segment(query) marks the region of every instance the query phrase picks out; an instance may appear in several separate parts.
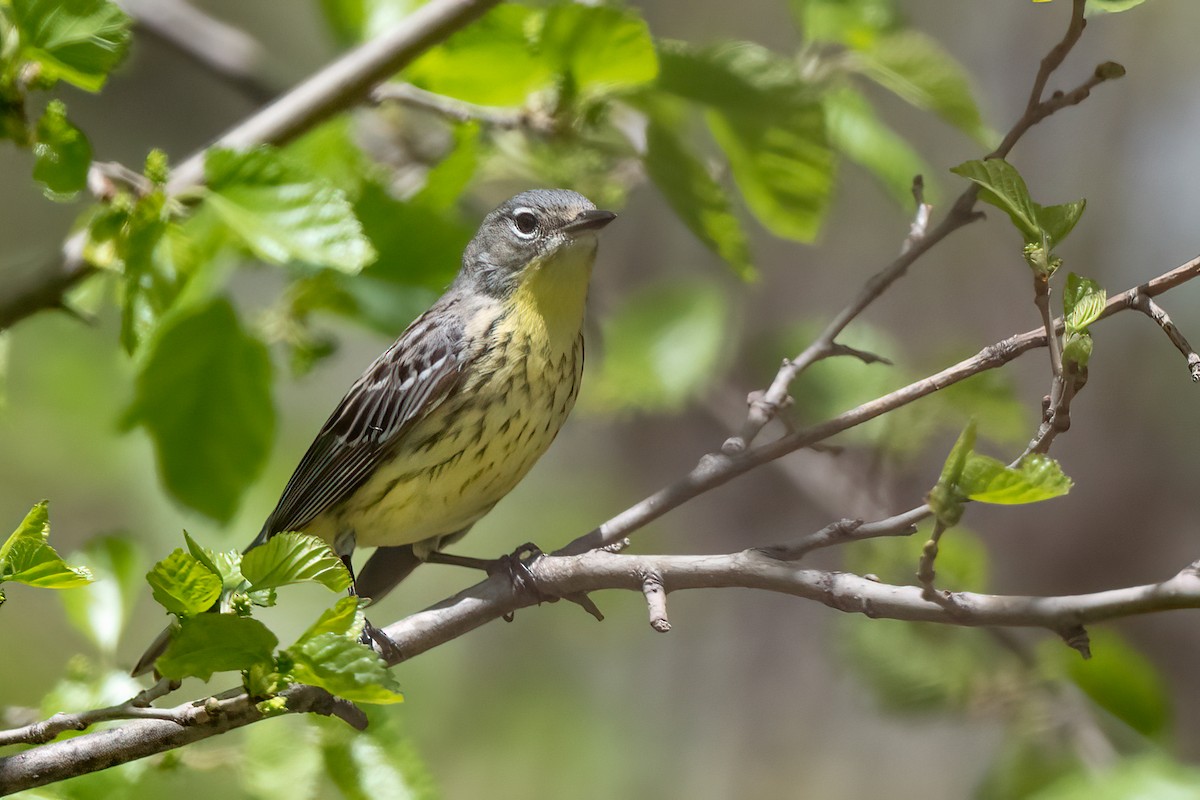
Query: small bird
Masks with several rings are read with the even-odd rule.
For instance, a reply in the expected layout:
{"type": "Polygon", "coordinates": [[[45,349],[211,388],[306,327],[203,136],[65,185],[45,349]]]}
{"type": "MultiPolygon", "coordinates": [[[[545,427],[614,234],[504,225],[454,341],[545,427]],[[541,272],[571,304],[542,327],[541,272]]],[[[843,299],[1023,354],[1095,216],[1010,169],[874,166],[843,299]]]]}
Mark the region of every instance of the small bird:
{"type": "MultiPolygon", "coordinates": [[[[597,250],[597,232],[617,217],[572,190],[529,190],[513,197],[488,214],[464,253],[460,272],[445,294],[415,320],[350,388],[316,436],[249,550],[281,532],[296,531],[321,537],[350,567],[350,557],[357,546],[377,548],[356,578],[352,591],[377,602],[420,564],[463,535],[517,485],[550,445],[576,402],[584,362],[583,321],[589,281],[597,250]]],[[[136,676],[149,671],[170,640],[167,633],[154,642],[132,672],[136,676]]]]}

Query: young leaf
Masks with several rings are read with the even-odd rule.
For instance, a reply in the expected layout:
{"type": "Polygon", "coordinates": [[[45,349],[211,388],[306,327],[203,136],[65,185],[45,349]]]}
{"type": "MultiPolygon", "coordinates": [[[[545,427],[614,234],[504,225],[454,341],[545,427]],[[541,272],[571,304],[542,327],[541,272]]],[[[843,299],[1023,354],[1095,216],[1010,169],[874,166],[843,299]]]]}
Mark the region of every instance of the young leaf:
{"type": "Polygon", "coordinates": [[[666,410],[678,408],[707,386],[717,373],[726,338],[728,311],[725,295],[710,284],[696,282],[653,287],[630,299],[627,304],[608,320],[605,332],[605,356],[600,370],[584,400],[592,408],[614,411],[633,409],[666,410]]]}
{"type": "Polygon", "coordinates": [[[160,328],[137,378],[135,398],[126,416],[126,424],[143,424],[154,442],[161,478],[175,499],[222,522],[230,520],[244,491],[261,470],[269,450],[274,430],[274,412],[271,395],[271,365],[266,347],[242,328],[229,301],[217,298],[173,317],[160,328]]]}
{"type": "Polygon", "coordinates": [[[778,236],[809,243],[816,238],[828,207],[833,187],[835,159],[826,139],[824,113],[820,105],[814,102],[777,119],[711,111],[706,116],[711,132],[728,159],[734,179],[750,208],[766,228],[778,236]]]}
{"type": "Polygon", "coordinates": [[[550,62],[558,72],[570,74],[578,90],[608,90],[629,88],[652,81],[658,73],[657,55],[645,20],[631,10],[610,7],[573,4],[554,4],[547,10],[540,33],[534,45],[550,62]]]}
{"type": "Polygon", "coordinates": [[[915,30],[905,30],[880,37],[868,47],[857,52],[854,64],[865,75],[916,107],[930,110],[986,146],[996,143],[996,134],[983,123],[979,110],[973,98],[965,69],[933,39],[915,30]]]}
{"type": "Polygon", "coordinates": [[[1094,343],[1090,334],[1075,331],[1071,331],[1066,334],[1063,350],[1063,359],[1065,363],[1072,363],[1081,368],[1086,368],[1093,350],[1094,343]]]}
{"type": "Polygon", "coordinates": [[[329,633],[353,637],[357,635],[354,629],[361,626],[360,606],[363,602],[360,598],[353,596],[342,597],[334,606],[323,612],[320,616],[297,640],[297,646],[322,634],[329,633]]]}
{"type": "Polygon", "coordinates": [[[969,499],[984,503],[1008,505],[1034,503],[1068,494],[1073,482],[1064,475],[1056,460],[1047,456],[1034,453],[1026,456],[1012,469],[996,459],[972,453],[966,462],[959,485],[960,491],[969,499]]]}
{"type": "Polygon", "coordinates": [[[276,149],[262,146],[246,152],[217,149],[208,151],[205,162],[206,184],[203,203],[224,222],[257,257],[275,263],[298,261],[354,274],[373,261],[376,255],[344,193],[285,158],[276,149]]]}
{"type": "Polygon", "coordinates": [[[966,466],[974,448],[976,436],[976,425],[973,419],[967,425],[956,441],[944,464],[937,482],[928,494],[928,504],[940,522],[947,527],[955,526],[961,518],[963,511],[963,492],[960,488],[966,466]]]}
{"type": "Polygon", "coordinates": [[[60,589],[82,586],[94,580],[86,567],[70,567],[48,543],[49,530],[47,501],[42,501],[35,505],[20,525],[0,548],[0,582],[10,581],[38,587],[60,589]]]}
{"type": "Polygon", "coordinates": [[[124,58],[129,45],[131,20],[117,5],[109,0],[11,0],[12,19],[18,29],[22,50],[21,57],[38,62],[44,79],[51,81],[60,79],[91,92],[99,91],[111,70],[124,58]]]}
{"type": "Polygon", "coordinates": [[[262,623],[249,617],[213,613],[184,618],[173,635],[166,651],[156,662],[156,668],[163,676],[177,680],[187,677],[197,677],[206,682],[214,672],[244,670],[271,661],[274,649],[278,643],[276,636],[262,623]]]}
{"type": "Polygon", "coordinates": [[[1038,223],[1053,244],[1061,243],[1074,228],[1086,207],[1086,199],[1053,206],[1042,206],[1035,203],[1036,215],[1038,223]]]}
{"type": "Polygon", "coordinates": [[[823,97],[827,134],[833,148],[861,166],[880,182],[895,202],[905,209],[910,209],[913,203],[912,186],[914,177],[918,175],[926,176],[926,198],[936,203],[929,180],[932,172],[929,166],[907,142],[878,117],[866,97],[856,89],[844,87],[831,90],[823,97]]]}
{"type": "Polygon", "coordinates": [[[143,588],[142,580],[145,570],[143,553],[137,542],[127,535],[99,537],[88,542],[80,555],[89,565],[99,579],[84,592],[63,593],[61,597],[68,619],[76,629],[93,642],[101,652],[110,655],[114,653],[124,628],[143,588]]]}
{"type": "Polygon", "coordinates": [[[186,530],[183,534],[190,555],[201,563],[210,571],[216,574],[221,578],[223,587],[227,589],[236,589],[246,581],[240,572],[241,554],[238,550],[222,551],[214,551],[198,544],[186,530]]]}
{"type": "Polygon", "coordinates": [[[154,599],[168,611],[181,616],[190,616],[208,611],[220,596],[222,588],[222,578],[196,558],[180,549],[176,549],[167,557],[156,564],[145,576],[152,589],[154,599]]]}
{"type": "Polygon", "coordinates": [[[707,246],[724,259],[743,280],[751,280],[756,276],[746,236],[738,219],[731,209],[730,200],[724,188],[710,176],[704,165],[686,149],[669,127],[651,118],[646,133],[647,139],[646,154],[643,163],[647,173],[684,224],[707,246]]]}
{"type": "Polygon", "coordinates": [[[35,142],[33,148],[36,160],[33,172],[34,179],[44,184],[47,196],[53,199],[68,199],[86,186],[88,170],[92,159],[92,149],[86,136],[66,118],[66,105],[59,100],[52,100],[37,123],[35,142]]]}
{"type": "Polygon", "coordinates": [[[333,591],[343,591],[351,585],[350,574],[343,563],[327,544],[317,537],[293,532],[284,532],[272,536],[263,544],[248,551],[242,556],[241,571],[253,591],[310,581],[320,583],[333,591]]]}
{"type": "Polygon", "coordinates": [[[394,677],[378,654],[369,647],[337,633],[325,632],[300,641],[285,652],[294,660],[293,675],[299,682],[320,687],[351,702],[377,703],[384,704],[402,702],[403,698],[394,677]]]}
{"type": "Polygon", "coordinates": [[[1013,223],[1021,233],[1026,242],[1042,244],[1042,234],[1034,204],[1023,179],[1014,167],[1002,159],[970,160],[949,170],[974,182],[981,187],[979,199],[999,208],[1009,215],[1013,223]]]}
{"type": "Polygon", "coordinates": [[[1105,291],[1097,282],[1069,272],[1064,291],[1064,324],[1068,333],[1079,332],[1086,332],[1087,327],[1098,318],[1105,308],[1107,299],[1105,291]]]}

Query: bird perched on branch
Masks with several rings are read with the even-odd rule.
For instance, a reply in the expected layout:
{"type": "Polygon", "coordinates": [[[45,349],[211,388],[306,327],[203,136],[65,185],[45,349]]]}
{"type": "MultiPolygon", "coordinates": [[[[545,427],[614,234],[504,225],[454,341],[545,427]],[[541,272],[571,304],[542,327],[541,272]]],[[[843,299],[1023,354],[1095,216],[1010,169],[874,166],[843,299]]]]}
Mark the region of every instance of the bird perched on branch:
{"type": "MultiPolygon", "coordinates": [[[[434,560],[442,548],[460,538],[521,480],[554,439],[576,401],[584,360],[582,327],[589,280],[597,249],[597,233],[617,216],[569,190],[537,190],[520,193],[489,213],[464,252],[461,271],[447,292],[366,369],[331,414],[302,459],[250,549],[280,532],[297,531],[321,537],[349,565],[356,546],[377,548],[356,578],[354,591],[376,602],[423,561],[434,560]]],[[[158,637],[132,673],[148,672],[169,641],[169,633],[158,637]]]]}

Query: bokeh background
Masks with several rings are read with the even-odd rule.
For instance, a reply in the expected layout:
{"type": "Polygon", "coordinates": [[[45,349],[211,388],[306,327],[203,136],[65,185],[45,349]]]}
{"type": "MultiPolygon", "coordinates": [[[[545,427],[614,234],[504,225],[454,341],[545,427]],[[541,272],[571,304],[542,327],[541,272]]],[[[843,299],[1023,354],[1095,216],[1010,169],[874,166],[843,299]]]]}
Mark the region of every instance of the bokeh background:
{"type": "MultiPolygon", "coordinates": [[[[847,656],[841,615],[815,604],[745,590],[673,594],[669,635],[650,631],[641,598],[624,592],[595,596],[609,619],[599,625],[569,603],[545,606],[475,632],[396,669],[408,700],[388,709],[444,797],[950,798],[971,796],[1003,747],[1007,723],[1002,698],[954,711],[896,715],[883,709],[847,656]]],[[[806,247],[753,232],[761,281],[742,285],[686,231],[649,185],[634,190],[603,243],[594,289],[598,316],[640,288],[697,274],[712,277],[733,300],[738,340],[708,390],[679,414],[577,413],[532,475],[458,546],[459,552],[493,556],[527,540],[557,547],[681,475],[737,425],[745,392],[765,385],[781,357],[802,340],[779,332],[824,323],[896,250],[909,221],[867,175],[848,165],[840,172],[834,209],[818,244],[806,247]]],[[[181,528],[213,547],[238,548],[252,537],[310,438],[350,382],[389,341],[379,334],[330,318],[340,349],[306,376],[278,382],[278,439],[268,467],[231,525],[222,527],[172,504],[158,487],[151,445],[143,432],[121,433],[116,424],[131,397],[134,366],[116,348],[116,321],[106,314],[88,325],[62,314],[41,314],[11,330],[6,403],[0,417],[0,527],[16,525],[35,500],[50,498],[53,541],[68,553],[100,533],[131,532],[153,560],[179,545],[181,528]]],[[[1066,594],[1162,580],[1200,556],[1196,531],[1197,399],[1182,359],[1149,320],[1127,312],[1097,326],[1089,384],[1072,409],[1073,428],[1054,449],[1076,486],[1068,497],[1040,506],[970,509],[968,522],[986,546],[997,593],[1066,594]]],[[[1011,156],[1042,203],[1088,198],[1088,213],[1060,255],[1115,293],[1196,256],[1200,197],[1198,4],[1154,0],[1127,14],[1096,18],[1053,85],[1070,88],[1106,59],[1124,63],[1129,75],[1034,129],[1011,156]]],[[[638,552],[723,552],[787,539],[863,509],[900,511],[920,502],[955,434],[953,425],[926,424],[926,438],[883,460],[851,439],[842,456],[799,454],[699,498],[636,535],[638,552]]],[[[895,386],[1038,322],[1016,234],[996,211],[935,249],[865,315],[862,335],[879,337],[897,368],[871,367],[867,391],[895,386]]],[[[179,160],[249,113],[254,103],[152,36],[136,36],[131,58],[99,96],[71,95],[71,112],[102,158],[137,165],[152,146],[179,160]]],[[[1063,31],[1069,3],[903,1],[912,26],[932,34],[967,67],[987,122],[1003,131],[1022,110],[1038,60],[1063,31]]],[[[6,585],[10,600],[1,611],[0,705],[35,705],[88,643],[68,626],[56,598],[6,585]]],[[[316,2],[197,3],[262,42],[266,83],[288,87],[336,53],[316,2]]],[[[1195,612],[1171,612],[1112,625],[1162,673],[1174,707],[1170,752],[1187,762],[1200,758],[1200,695],[1193,666],[1200,657],[1195,612]]],[[[13,275],[51,259],[80,207],[47,203],[29,176],[30,156],[0,147],[0,293],[13,275]]],[[[655,34],[701,42],[744,37],[786,51],[796,46],[794,29],[782,2],[638,3],[655,34]]],[[[277,720],[194,747],[178,756],[197,771],[156,770],[144,782],[146,797],[184,789],[206,796],[275,796],[226,767],[244,747],[259,753],[307,734],[299,720],[277,720]]],[[[881,95],[880,108],[932,164],[941,199],[957,189],[946,168],[980,155],[979,146],[938,120],[881,95]]],[[[1016,436],[988,446],[999,458],[1019,452],[1049,381],[1040,350],[1006,368],[1006,391],[1021,402],[1016,436]]],[[[376,622],[389,621],[467,586],[474,575],[429,566],[373,611],[376,622]]],[[[164,621],[146,591],[118,653],[127,666],[164,621]]],[[[1200,338],[1200,288],[1185,285],[1162,300],[1186,333],[1200,338]]],[[[240,303],[269,298],[281,288],[275,272],[246,272],[233,286],[240,303]]],[[[296,632],[327,598],[315,588],[278,627],[296,632]]],[[[510,187],[482,185],[468,201],[476,218],[510,187]]],[[[841,552],[812,555],[813,565],[837,567],[841,552]]],[[[1045,636],[1017,632],[1030,648],[1045,636]]],[[[921,541],[907,541],[914,566],[921,541]]]]}

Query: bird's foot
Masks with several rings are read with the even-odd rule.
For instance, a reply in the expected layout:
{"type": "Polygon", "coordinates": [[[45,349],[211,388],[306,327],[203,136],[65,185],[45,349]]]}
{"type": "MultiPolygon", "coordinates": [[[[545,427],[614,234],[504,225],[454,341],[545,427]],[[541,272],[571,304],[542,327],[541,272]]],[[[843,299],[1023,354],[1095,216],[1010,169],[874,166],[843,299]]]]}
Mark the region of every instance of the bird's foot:
{"type": "Polygon", "coordinates": [[[362,644],[372,647],[390,666],[404,660],[404,655],[398,644],[383,630],[375,626],[368,620],[364,620],[364,624],[360,639],[362,644]]]}

